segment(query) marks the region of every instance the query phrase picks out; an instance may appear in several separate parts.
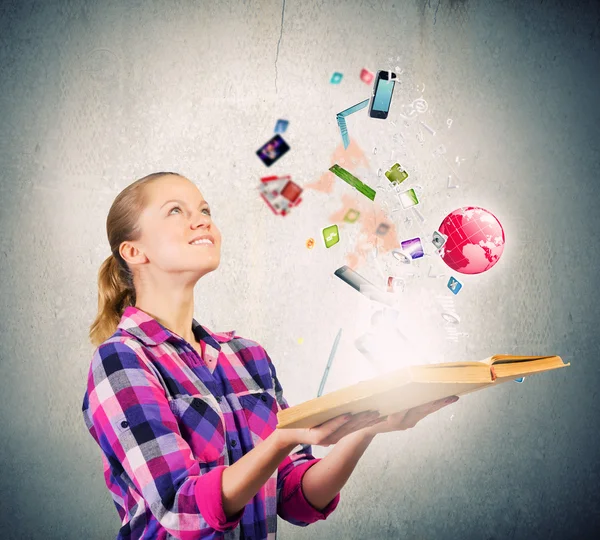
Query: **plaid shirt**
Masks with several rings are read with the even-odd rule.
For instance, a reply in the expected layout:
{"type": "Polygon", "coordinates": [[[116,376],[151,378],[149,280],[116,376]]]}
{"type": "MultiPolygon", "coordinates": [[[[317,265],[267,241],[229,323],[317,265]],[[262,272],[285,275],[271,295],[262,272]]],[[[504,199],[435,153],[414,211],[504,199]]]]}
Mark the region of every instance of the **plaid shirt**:
{"type": "Polygon", "coordinates": [[[117,539],[220,539],[271,540],[276,538],[277,516],[295,525],[304,526],[327,517],[338,505],[340,493],[321,511],[314,508],[304,496],[301,486],[303,473],[320,459],[313,457],[311,445],[300,445],[286,457],[245,508],[228,520],[223,510],[221,484],[224,468],[238,460],[275,430],[277,423],[277,412],[288,407],[272,361],[261,345],[231,333],[214,334],[193,320],[192,329],[203,353],[201,358],[187,341],[170,331],[140,309],[130,306],[125,309],[116,332],[96,349],[91,362],[82,409],[87,429],[100,447],[105,479],[122,523],[117,539]]]}

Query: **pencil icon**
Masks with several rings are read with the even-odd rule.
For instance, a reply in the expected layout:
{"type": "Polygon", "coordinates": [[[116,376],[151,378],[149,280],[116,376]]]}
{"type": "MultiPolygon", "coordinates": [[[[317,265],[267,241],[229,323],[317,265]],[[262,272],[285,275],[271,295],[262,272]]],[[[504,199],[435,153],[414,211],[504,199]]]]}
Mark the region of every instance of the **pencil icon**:
{"type": "Polygon", "coordinates": [[[330,368],[334,357],[336,353],[340,338],[341,337],[342,329],[340,328],[337,335],[332,348],[320,385],[317,397],[321,397],[325,383],[327,379],[330,368]]]}

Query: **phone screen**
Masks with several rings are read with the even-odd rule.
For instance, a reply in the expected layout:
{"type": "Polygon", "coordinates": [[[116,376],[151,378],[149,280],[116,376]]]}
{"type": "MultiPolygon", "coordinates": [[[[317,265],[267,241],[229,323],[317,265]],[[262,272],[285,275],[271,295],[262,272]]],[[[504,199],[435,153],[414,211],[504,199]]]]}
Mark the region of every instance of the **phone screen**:
{"type": "Polygon", "coordinates": [[[390,104],[395,82],[394,80],[387,80],[379,78],[376,89],[375,97],[373,103],[372,110],[387,112],[389,111],[390,104]]]}

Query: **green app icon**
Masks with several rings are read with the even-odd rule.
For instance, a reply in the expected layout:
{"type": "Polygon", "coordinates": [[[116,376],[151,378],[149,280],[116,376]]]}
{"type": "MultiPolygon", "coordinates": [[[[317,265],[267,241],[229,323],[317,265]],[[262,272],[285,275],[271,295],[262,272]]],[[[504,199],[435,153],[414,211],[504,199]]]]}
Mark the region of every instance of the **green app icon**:
{"type": "Polygon", "coordinates": [[[404,181],[408,177],[408,173],[402,169],[399,163],[395,163],[386,173],[385,171],[385,175],[390,182],[395,182],[400,183],[404,181]]]}
{"type": "Polygon", "coordinates": [[[326,248],[329,248],[339,242],[339,233],[337,225],[332,225],[323,229],[323,237],[325,244],[326,248]]]}
{"type": "Polygon", "coordinates": [[[405,209],[409,208],[418,204],[419,204],[419,201],[415,191],[413,188],[399,194],[399,198],[402,205],[405,209]]]}

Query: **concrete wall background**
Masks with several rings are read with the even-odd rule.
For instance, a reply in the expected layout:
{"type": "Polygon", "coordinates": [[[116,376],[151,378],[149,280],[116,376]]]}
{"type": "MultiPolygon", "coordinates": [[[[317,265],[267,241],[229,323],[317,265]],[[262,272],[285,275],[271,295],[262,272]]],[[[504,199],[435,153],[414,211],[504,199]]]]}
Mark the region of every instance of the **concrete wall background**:
{"type": "MultiPolygon", "coordinates": [[[[436,295],[450,296],[443,280],[427,278],[429,260],[421,263],[406,292],[404,320],[413,322],[408,345],[391,360],[395,366],[414,361],[477,360],[496,353],[559,354],[571,367],[465,398],[406,432],[381,435],[372,443],[342,493],[342,503],[331,517],[302,530],[279,520],[280,538],[489,538],[590,538],[599,527],[598,398],[597,275],[600,261],[594,235],[600,227],[599,138],[600,11],[598,2],[433,1],[321,2],[61,1],[0,2],[0,310],[0,426],[1,430],[0,523],[3,538],[115,538],[120,521],[103,481],[99,450],[85,429],[80,409],[93,348],[86,337],[96,311],[97,269],[109,252],[104,220],[118,191],[151,171],[176,170],[196,182],[210,203],[223,236],[222,266],[198,283],[196,319],[215,331],[232,329],[263,344],[273,359],[291,405],[315,397],[337,329],[344,329],[326,392],[375,374],[352,343],[368,327],[373,305],[331,276],[353,244],[344,238],[339,248],[306,250],[304,241],[329,223],[349,189],[339,180],[330,194],[306,187],[302,203],[285,218],[273,216],[255,191],[261,176],[289,173],[299,184],[315,183],[327,171],[341,142],[334,114],[369,96],[370,90],[359,78],[360,69],[403,69],[401,86],[395,90],[390,117],[398,126],[357,116],[348,121],[351,138],[367,159],[360,178],[374,187],[378,169],[401,159],[424,191],[423,226],[395,220],[400,238],[420,229],[430,234],[450,210],[472,203],[490,209],[505,226],[507,242],[501,261],[485,275],[463,277],[464,288],[454,300],[465,336],[456,344],[443,338],[436,295]],[[292,150],[267,170],[254,153],[271,136],[277,118],[291,120],[285,138],[292,150]],[[423,95],[430,107],[421,119],[438,130],[436,136],[402,125],[399,108],[423,95]],[[460,176],[460,189],[446,190],[448,167],[430,151],[443,142],[448,148],[447,160],[460,176]],[[339,87],[328,84],[334,70],[345,74],[339,87]],[[391,138],[399,131],[405,137],[403,145],[391,138]]],[[[365,276],[378,276],[371,261],[360,267],[365,276]]]]}

